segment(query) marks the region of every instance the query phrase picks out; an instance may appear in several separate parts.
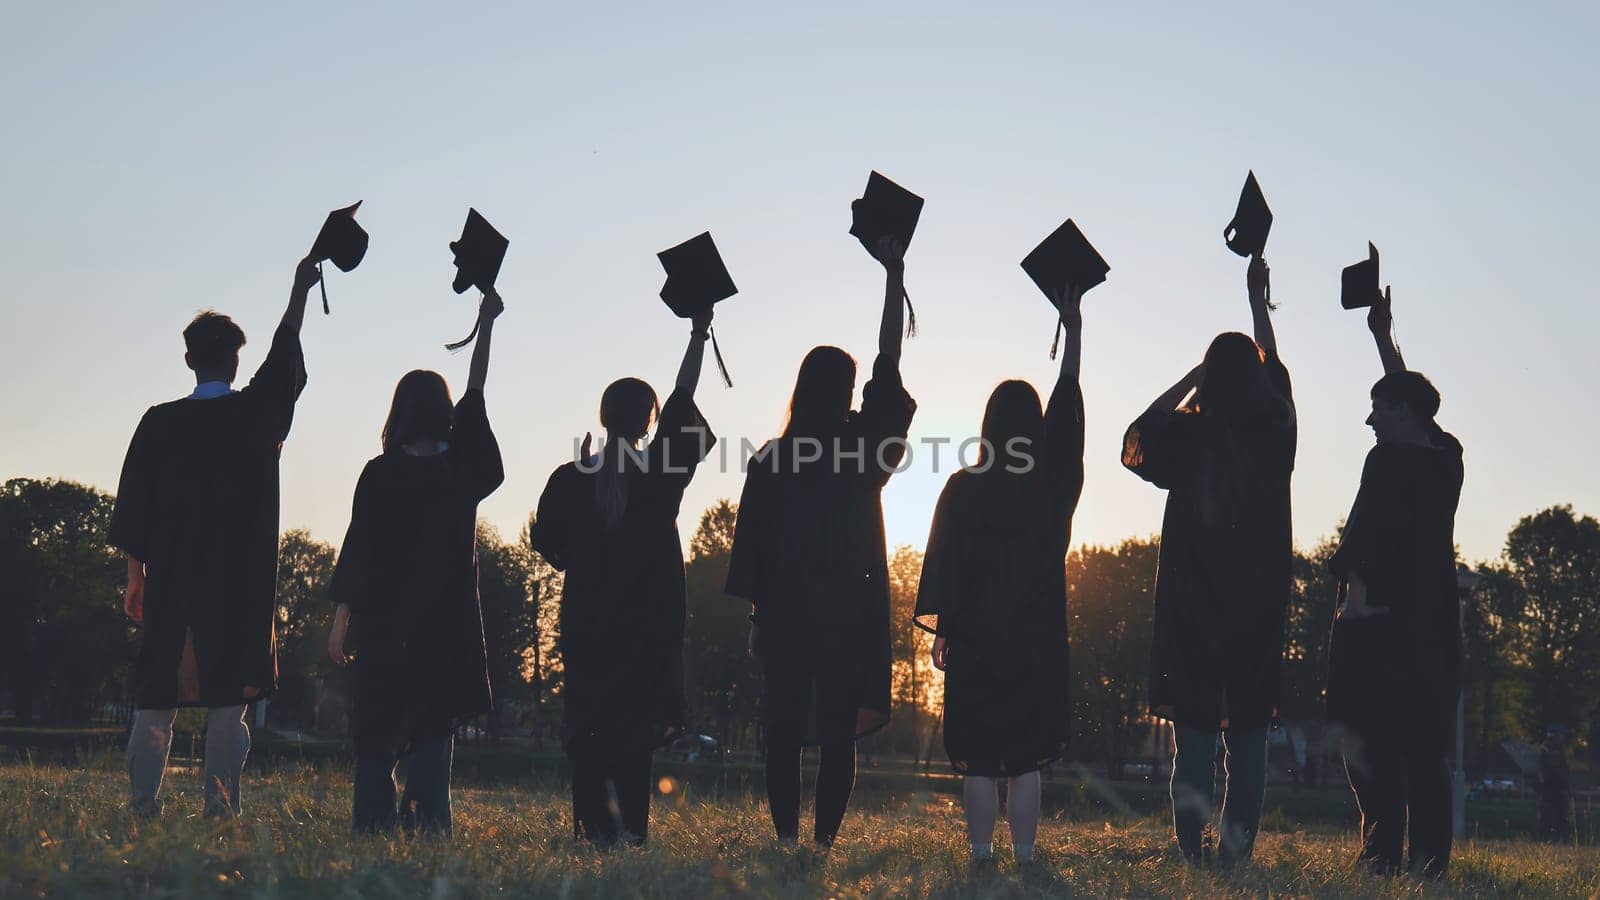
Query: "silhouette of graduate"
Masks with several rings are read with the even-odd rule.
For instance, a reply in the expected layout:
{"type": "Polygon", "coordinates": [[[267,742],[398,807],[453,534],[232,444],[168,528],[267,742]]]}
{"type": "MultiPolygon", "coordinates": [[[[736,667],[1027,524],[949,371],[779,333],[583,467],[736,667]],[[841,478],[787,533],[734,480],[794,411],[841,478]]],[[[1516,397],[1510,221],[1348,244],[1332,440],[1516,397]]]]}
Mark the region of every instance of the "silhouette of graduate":
{"type": "Polygon", "coordinates": [[[1235,331],[1216,336],[1201,363],[1155,400],[1125,432],[1121,463],[1142,478],[1167,491],[1156,582],[1149,699],[1152,715],[1174,722],[1176,743],[1171,788],[1175,834],[1187,860],[1206,863],[1211,849],[1202,839],[1212,815],[1217,740],[1223,735],[1227,758],[1227,783],[1217,858],[1224,866],[1249,859],[1258,827],[1265,786],[1266,728],[1278,711],[1283,633],[1291,567],[1290,482],[1296,452],[1296,416],[1288,371],[1280,359],[1270,316],[1270,273],[1263,254],[1270,214],[1251,175],[1241,196],[1240,209],[1227,231],[1232,251],[1249,257],[1247,287],[1255,338],[1235,331]]]}
{"type": "Polygon", "coordinates": [[[208,310],[197,315],[184,331],[185,361],[194,374],[195,388],[187,397],[151,407],[140,421],[125,457],[110,529],[110,543],[125,553],[129,570],[124,611],[143,628],[134,678],[136,708],[127,751],[130,777],[130,810],[154,817],[162,811],[161,793],[177,707],[207,708],[204,808],[208,815],[237,815],[242,809],[240,778],[251,739],[244,719],[248,703],[271,696],[277,681],[274,627],[278,549],[279,455],[307,377],[299,337],[309,292],[320,280],[319,263],[331,246],[345,260],[349,244],[359,243],[358,262],[367,237],[351,216],[334,213],[318,238],[316,249],[296,266],[289,302],[262,363],[245,388],[234,389],[245,333],[230,317],[208,310]]]}
{"type": "Polygon", "coordinates": [[[802,360],[782,434],[767,443],[748,465],[735,531],[725,592],[753,604],[750,647],[764,671],[765,782],[776,835],[784,843],[798,840],[802,746],[820,745],[813,835],[815,852],[826,853],[836,837],[855,782],[855,740],[886,725],[890,714],[889,596],[881,491],[906,454],[905,438],[917,405],[903,387],[899,366],[905,317],[904,255],[923,200],[874,173],[865,197],[855,203],[853,233],[885,269],[885,286],[877,355],[858,410],[851,410],[857,366],[848,352],[833,346],[814,347],[802,360]]]}
{"type": "Polygon", "coordinates": [[[1065,561],[1073,515],[1084,484],[1084,412],[1079,380],[1083,292],[1104,279],[1107,267],[1070,220],[1023,262],[1051,299],[1066,339],[1055,384],[1044,408],[1034,387],[1024,380],[1005,380],[991,392],[982,420],[982,441],[976,462],[950,476],[939,498],[928,538],[914,616],[915,624],[935,634],[932,664],[944,673],[943,741],[953,769],[964,777],[963,796],[973,867],[991,868],[1000,781],[1007,780],[1006,807],[1015,859],[1022,865],[1032,861],[1041,801],[1041,769],[1062,757],[1072,730],[1065,561]]]}
{"type": "Polygon", "coordinates": [[[601,393],[599,418],[607,434],[599,453],[591,455],[590,436],[585,436],[579,459],[554,470],[539,500],[530,535],[532,546],[565,575],[560,610],[560,643],[564,664],[564,746],[570,763],[574,837],[600,846],[647,840],[653,751],[683,733],[685,714],[682,659],[687,603],[682,547],[676,522],[684,491],[716,440],[694,400],[716,302],[737,292],[708,232],[658,255],[669,276],[660,296],[677,314],[691,320],[690,334],[672,393],[659,411],[655,391],[643,380],[630,377],[614,381],[601,393]]]}
{"type": "Polygon", "coordinates": [[[355,487],[351,517],[329,591],[336,608],[328,649],[333,662],[353,668],[352,734],[356,758],[352,807],[352,831],[385,832],[395,829],[449,836],[453,826],[450,788],[454,732],[460,723],[493,708],[477,580],[476,537],[477,506],[504,481],[503,459],[486,411],[485,391],[494,325],[505,306],[494,284],[508,243],[473,210],[463,239],[455,243],[457,278],[482,292],[466,389],[454,404],[445,378],[430,370],[410,370],[397,383],[381,436],[382,452],[367,462],[355,487]],[[406,785],[397,805],[394,772],[402,758],[407,764],[406,785]]]}
{"type": "Polygon", "coordinates": [[[1346,308],[1369,307],[1367,319],[1385,374],[1370,388],[1371,412],[1367,420],[1377,441],[1366,457],[1356,498],[1329,566],[1339,581],[1339,605],[1332,634],[1327,695],[1328,716],[1337,734],[1348,778],[1361,812],[1361,862],[1376,872],[1392,875],[1406,868],[1437,878],[1447,871],[1453,834],[1450,770],[1462,660],[1453,528],[1464,473],[1462,444],[1434,421],[1441,397],[1424,375],[1408,370],[1392,337],[1391,295],[1378,292],[1378,253],[1370,244],[1368,259],[1344,270],[1342,302],[1346,308]],[[1409,835],[1409,862],[1401,853],[1409,835]]]}

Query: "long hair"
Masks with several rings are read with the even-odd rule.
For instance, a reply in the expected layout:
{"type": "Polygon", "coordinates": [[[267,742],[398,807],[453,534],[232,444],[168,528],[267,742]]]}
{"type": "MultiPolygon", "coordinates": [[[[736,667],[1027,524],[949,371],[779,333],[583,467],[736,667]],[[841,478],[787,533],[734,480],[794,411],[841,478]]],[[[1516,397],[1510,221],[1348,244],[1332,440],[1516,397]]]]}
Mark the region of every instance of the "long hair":
{"type": "Polygon", "coordinates": [[[628,499],[628,486],[625,474],[626,458],[629,450],[636,450],[660,412],[654,389],[641,379],[629,377],[612,382],[602,394],[599,415],[607,436],[595,485],[595,498],[606,530],[616,527],[626,511],[628,499]]]}
{"type": "Polygon", "coordinates": [[[1044,419],[1041,401],[1035,388],[1026,381],[1013,379],[1002,382],[994,388],[987,402],[981,428],[982,441],[976,468],[988,471],[1004,471],[1004,466],[996,466],[992,454],[1000,454],[1003,459],[1013,439],[1026,439],[1027,453],[1037,453],[1043,436],[1044,419]]]}
{"type": "Polygon", "coordinates": [[[453,424],[453,405],[448,384],[438,372],[418,369],[406,373],[397,383],[388,416],[382,431],[382,444],[385,452],[398,452],[407,444],[422,440],[448,441],[453,424]]]}
{"type": "Polygon", "coordinates": [[[1219,335],[1210,343],[1204,358],[1204,372],[1194,400],[1195,407],[1201,414],[1231,417],[1260,406],[1265,389],[1263,370],[1265,354],[1252,338],[1239,332],[1228,332],[1219,335]]]}
{"type": "Polygon", "coordinates": [[[813,348],[803,359],[789,405],[787,419],[782,432],[784,438],[800,435],[819,435],[836,431],[848,417],[854,392],[857,362],[847,352],[837,347],[824,345],[813,348]]]}

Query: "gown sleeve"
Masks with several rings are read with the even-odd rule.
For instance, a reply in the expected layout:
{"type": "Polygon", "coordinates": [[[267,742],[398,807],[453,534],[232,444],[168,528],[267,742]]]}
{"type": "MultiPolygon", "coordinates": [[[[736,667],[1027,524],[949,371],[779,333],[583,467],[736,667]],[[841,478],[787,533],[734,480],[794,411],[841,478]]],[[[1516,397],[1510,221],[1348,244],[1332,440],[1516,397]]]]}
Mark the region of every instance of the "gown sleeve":
{"type": "Polygon", "coordinates": [[[1075,378],[1061,378],[1057,383],[1048,402],[1045,412],[1042,460],[1051,490],[1054,513],[1070,522],[1081,495],[1084,483],[1085,422],[1083,398],[1079,381],[1075,378]]]}
{"type": "Polygon", "coordinates": [[[1152,410],[1144,413],[1129,426],[1124,436],[1121,461],[1126,468],[1160,488],[1169,490],[1186,484],[1191,470],[1190,436],[1196,425],[1197,414],[1182,410],[1168,411],[1152,410]]]}
{"type": "Polygon", "coordinates": [[[487,417],[484,395],[481,389],[469,389],[457,403],[450,443],[451,462],[461,476],[463,486],[474,503],[480,501],[489,495],[503,482],[505,473],[500,449],[487,417]]]}
{"type": "Polygon", "coordinates": [[[946,634],[949,621],[962,597],[960,542],[958,538],[959,517],[956,511],[956,475],[947,481],[936,505],[924,556],[913,619],[915,625],[926,631],[941,635],[946,634]]]}
{"type": "Polygon", "coordinates": [[[904,458],[907,448],[905,442],[917,405],[904,387],[896,358],[880,353],[874,360],[872,376],[864,387],[862,407],[855,417],[866,440],[867,466],[880,485],[885,484],[904,458]],[[879,452],[886,442],[890,442],[886,448],[879,452]]]}
{"type": "Polygon", "coordinates": [[[335,604],[348,606],[355,616],[369,611],[378,539],[376,531],[383,514],[376,507],[378,497],[376,468],[380,460],[372,460],[367,464],[358,480],[353,499],[351,519],[337,559],[329,590],[330,598],[335,604]]]}
{"type": "Polygon", "coordinates": [[[282,442],[289,433],[293,418],[295,404],[307,381],[307,377],[298,331],[285,325],[280,325],[274,335],[266,358],[241,393],[251,396],[256,403],[266,438],[274,442],[282,442]]]}
{"type": "Polygon", "coordinates": [[[155,428],[151,421],[155,414],[152,409],[142,417],[128,448],[121,474],[109,529],[109,544],[143,562],[148,562],[149,538],[154,505],[155,483],[153,435],[155,428]]]}
{"type": "Polygon", "coordinates": [[[538,502],[534,518],[529,530],[529,540],[532,548],[543,556],[548,563],[558,571],[565,571],[569,562],[570,537],[571,525],[569,512],[571,488],[567,465],[556,469],[549,478],[538,502]]]}
{"type": "Polygon", "coordinates": [[[758,607],[763,599],[760,590],[766,567],[767,549],[771,539],[770,511],[766,499],[768,477],[758,463],[752,462],[747,472],[740,499],[725,588],[725,594],[745,600],[758,607]]]}
{"type": "Polygon", "coordinates": [[[709,455],[717,440],[709,425],[695,404],[691,391],[678,387],[669,397],[662,410],[656,436],[650,445],[647,470],[680,494],[689,484],[699,463],[709,455]]]}

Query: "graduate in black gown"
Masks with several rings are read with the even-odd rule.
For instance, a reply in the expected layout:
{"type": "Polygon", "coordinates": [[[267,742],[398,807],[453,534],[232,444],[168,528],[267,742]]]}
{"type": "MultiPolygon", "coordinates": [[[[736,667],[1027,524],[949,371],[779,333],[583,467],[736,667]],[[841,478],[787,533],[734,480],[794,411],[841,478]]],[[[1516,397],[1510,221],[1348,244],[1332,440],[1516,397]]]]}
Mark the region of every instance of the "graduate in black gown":
{"type": "Polygon", "coordinates": [[[1218,850],[1223,864],[1245,860],[1251,855],[1265,790],[1266,728],[1276,716],[1291,566],[1290,483],[1296,448],[1296,420],[1289,376],[1279,356],[1269,314],[1267,265],[1259,256],[1252,257],[1246,278],[1256,338],[1232,331],[1214,338],[1202,363],[1155,401],[1125,432],[1122,462],[1129,469],[1167,492],[1156,581],[1149,701],[1152,714],[1175,723],[1176,749],[1171,787],[1176,837],[1185,857],[1198,863],[1205,855],[1201,834],[1212,817],[1216,741],[1223,733],[1227,756],[1227,783],[1218,850]]]}
{"type": "Polygon", "coordinates": [[[753,603],[751,647],[763,666],[767,793],[778,838],[790,842],[798,837],[802,745],[821,745],[814,832],[817,850],[827,851],[837,833],[855,781],[855,739],[885,726],[890,714],[889,598],[881,490],[906,454],[906,437],[916,405],[902,385],[899,366],[903,322],[904,244],[885,238],[875,253],[887,272],[878,354],[858,412],[851,410],[856,363],[844,350],[829,346],[814,347],[802,362],[784,431],[749,462],[738,513],[726,593],[753,603]]]}
{"type": "Polygon", "coordinates": [[[710,305],[695,317],[674,390],[660,411],[654,440],[641,446],[657,416],[656,394],[646,382],[632,377],[613,382],[602,395],[599,415],[607,437],[600,454],[590,457],[587,435],[578,461],[556,468],[541,495],[530,536],[533,548],[565,575],[560,611],[560,646],[564,663],[564,742],[570,767],[575,837],[597,844],[643,843],[647,837],[653,751],[682,733],[685,715],[682,658],[686,611],[686,583],[677,518],[685,489],[716,440],[693,400],[712,317],[710,305]]]}
{"type": "Polygon", "coordinates": [[[1346,770],[1362,814],[1360,860],[1377,872],[1393,874],[1403,868],[1402,844],[1410,833],[1409,868],[1437,878],[1447,870],[1452,841],[1451,787],[1448,757],[1453,745],[1462,660],[1453,527],[1463,476],[1463,446],[1434,421],[1441,397],[1422,374],[1408,370],[1391,337],[1389,303],[1386,297],[1376,302],[1367,318],[1386,372],[1371,389],[1372,412],[1367,420],[1377,440],[1366,459],[1359,488],[1330,567],[1340,581],[1341,602],[1333,628],[1327,698],[1329,719],[1339,727],[1346,770]]]}
{"type": "Polygon", "coordinates": [[[449,387],[439,373],[414,369],[399,380],[382,434],[383,452],[366,463],[355,490],[350,522],[329,590],[337,606],[328,649],[335,663],[353,666],[354,700],[351,721],[356,757],[352,828],[357,831],[386,831],[396,827],[448,836],[452,828],[450,785],[454,732],[459,722],[492,709],[477,581],[476,508],[504,479],[501,454],[487,418],[484,393],[494,321],[504,307],[497,293],[489,292],[482,301],[466,391],[452,409],[449,387]],[[407,783],[397,811],[394,772],[401,758],[407,761],[407,783]]]}
{"type": "Polygon", "coordinates": [[[240,777],[250,741],[244,718],[247,703],[272,695],[277,679],[274,626],[278,547],[278,462],[306,376],[299,337],[309,290],[319,279],[316,260],[308,257],[297,266],[288,304],[265,359],[247,386],[233,390],[244,333],[229,317],[209,311],[199,314],[184,331],[187,364],[195,373],[196,387],[188,397],[151,407],[142,418],[127,450],[110,527],[110,543],[125,553],[129,569],[124,611],[144,628],[134,678],[136,712],[128,746],[132,810],[151,816],[161,811],[160,794],[177,707],[207,707],[205,801],[208,814],[240,813],[240,777]]]}
{"type": "Polygon", "coordinates": [[[1032,858],[1040,805],[1040,769],[1062,756],[1072,729],[1065,560],[1073,515],[1083,487],[1084,415],[1078,375],[1081,355],[1081,293],[1070,288],[1057,300],[1066,337],[1057,380],[1043,411],[1036,390],[1024,380],[1004,381],[991,393],[983,419],[981,452],[975,465],[951,475],[939,499],[929,535],[915,613],[916,624],[936,634],[932,662],[945,673],[943,732],[945,747],[955,771],[963,776],[968,835],[975,865],[991,858],[999,779],[1009,779],[1006,804],[1015,856],[1023,864],[1032,858]]]}

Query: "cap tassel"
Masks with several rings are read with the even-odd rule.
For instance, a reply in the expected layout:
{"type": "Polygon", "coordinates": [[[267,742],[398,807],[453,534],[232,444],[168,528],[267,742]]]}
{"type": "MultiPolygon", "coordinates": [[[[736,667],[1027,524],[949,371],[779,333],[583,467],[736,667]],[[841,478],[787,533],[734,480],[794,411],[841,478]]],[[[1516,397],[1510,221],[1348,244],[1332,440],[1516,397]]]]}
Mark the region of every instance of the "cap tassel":
{"type": "Polygon", "coordinates": [[[479,320],[475,319],[473,327],[471,331],[466,337],[459,341],[445,344],[446,349],[452,352],[457,352],[474,341],[479,329],[479,320]]]}
{"type": "Polygon", "coordinates": [[[905,335],[908,338],[913,338],[917,336],[917,328],[914,308],[910,300],[908,292],[903,288],[902,293],[908,312],[908,317],[905,335]]]}
{"type": "Polygon", "coordinates": [[[1059,317],[1058,320],[1054,339],[1052,343],[1049,355],[1050,360],[1054,360],[1057,358],[1060,338],[1062,334],[1064,323],[1059,317]]]}
{"type": "Polygon", "coordinates": [[[321,298],[325,316],[330,314],[328,301],[326,293],[325,283],[321,261],[317,262],[317,270],[319,274],[319,288],[321,292],[321,298]]]}
{"type": "Polygon", "coordinates": [[[717,364],[722,378],[727,388],[734,387],[721,354],[715,335],[714,328],[707,328],[710,335],[715,360],[717,364]]]}

